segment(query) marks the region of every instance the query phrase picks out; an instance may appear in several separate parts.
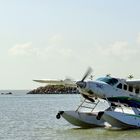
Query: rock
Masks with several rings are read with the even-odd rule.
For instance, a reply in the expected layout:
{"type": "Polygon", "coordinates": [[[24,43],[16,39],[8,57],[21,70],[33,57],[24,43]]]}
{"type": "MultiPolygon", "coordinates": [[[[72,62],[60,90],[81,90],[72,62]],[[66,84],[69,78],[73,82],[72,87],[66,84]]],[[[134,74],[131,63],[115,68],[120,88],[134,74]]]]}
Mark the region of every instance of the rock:
{"type": "Polygon", "coordinates": [[[27,94],[79,94],[79,92],[76,87],[70,87],[62,85],[48,85],[43,87],[39,87],[36,89],[34,89],[28,92],[27,94]]]}

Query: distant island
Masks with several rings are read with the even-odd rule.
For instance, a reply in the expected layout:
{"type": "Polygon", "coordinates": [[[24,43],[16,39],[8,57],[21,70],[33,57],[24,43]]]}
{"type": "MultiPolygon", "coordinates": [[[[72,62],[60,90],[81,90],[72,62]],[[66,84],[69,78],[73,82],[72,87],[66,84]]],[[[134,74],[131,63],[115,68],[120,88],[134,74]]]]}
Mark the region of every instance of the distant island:
{"type": "Polygon", "coordinates": [[[36,89],[34,89],[28,92],[27,94],[79,94],[79,92],[77,88],[75,87],[60,85],[48,85],[43,87],[39,87],[36,89]]]}

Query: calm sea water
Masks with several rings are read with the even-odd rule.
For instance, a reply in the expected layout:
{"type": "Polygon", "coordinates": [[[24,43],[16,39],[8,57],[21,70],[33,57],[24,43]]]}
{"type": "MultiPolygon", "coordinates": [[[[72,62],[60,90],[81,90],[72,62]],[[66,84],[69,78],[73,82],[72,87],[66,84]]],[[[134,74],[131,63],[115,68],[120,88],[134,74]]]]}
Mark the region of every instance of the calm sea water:
{"type": "Polygon", "coordinates": [[[26,96],[25,91],[15,91],[14,90],[13,95],[0,95],[0,140],[86,140],[115,140],[129,140],[127,139],[135,140],[139,140],[140,138],[140,130],[129,130],[121,131],[107,130],[102,128],[86,129],[82,129],[74,126],[65,121],[63,118],[59,119],[60,120],[56,119],[56,114],[57,114],[59,110],[67,110],[76,109],[80,102],[80,95],[27,95],[26,96]]]}

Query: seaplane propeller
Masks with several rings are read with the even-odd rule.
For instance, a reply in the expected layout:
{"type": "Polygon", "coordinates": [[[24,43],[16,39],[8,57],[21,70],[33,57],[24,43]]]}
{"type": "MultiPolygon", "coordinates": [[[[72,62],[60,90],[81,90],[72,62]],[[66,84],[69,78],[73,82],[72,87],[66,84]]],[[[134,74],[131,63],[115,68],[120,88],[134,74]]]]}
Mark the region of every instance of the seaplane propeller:
{"type": "Polygon", "coordinates": [[[87,84],[86,83],[84,80],[91,74],[92,70],[92,69],[93,68],[89,67],[83,77],[81,81],[77,81],[76,84],[78,89],[83,97],[88,100],[92,102],[96,102],[95,101],[94,99],[89,97],[88,95],[90,94],[88,93],[92,91],[86,91],[85,89],[87,84]]]}
{"type": "Polygon", "coordinates": [[[89,67],[83,77],[81,81],[77,81],[76,83],[77,87],[84,88],[86,87],[86,82],[83,81],[91,74],[92,70],[92,69],[93,68],[89,67]]]}

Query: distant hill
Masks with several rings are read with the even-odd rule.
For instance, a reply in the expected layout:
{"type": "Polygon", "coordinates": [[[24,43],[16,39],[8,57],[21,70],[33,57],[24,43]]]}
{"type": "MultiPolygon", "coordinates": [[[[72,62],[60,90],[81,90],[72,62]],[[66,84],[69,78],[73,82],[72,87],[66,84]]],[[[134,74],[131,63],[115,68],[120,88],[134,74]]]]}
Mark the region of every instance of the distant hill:
{"type": "Polygon", "coordinates": [[[79,92],[76,87],[73,87],[61,85],[46,85],[48,86],[40,87],[39,87],[36,89],[30,91],[26,94],[79,94],[79,92]]]}

